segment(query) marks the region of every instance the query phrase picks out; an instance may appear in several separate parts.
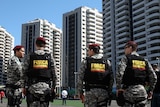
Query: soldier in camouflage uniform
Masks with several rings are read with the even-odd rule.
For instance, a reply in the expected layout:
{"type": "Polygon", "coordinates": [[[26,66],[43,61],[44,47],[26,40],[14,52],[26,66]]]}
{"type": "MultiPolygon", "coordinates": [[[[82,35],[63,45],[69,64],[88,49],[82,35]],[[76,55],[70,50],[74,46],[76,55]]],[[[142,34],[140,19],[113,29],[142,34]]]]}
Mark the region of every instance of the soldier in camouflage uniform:
{"type": "Polygon", "coordinates": [[[78,73],[78,80],[77,87],[80,99],[81,99],[85,106],[86,107],[107,107],[109,98],[110,94],[111,96],[113,81],[113,73],[111,69],[111,66],[110,61],[102,57],[103,56],[99,54],[100,47],[99,44],[90,44],[89,46],[88,53],[89,57],[85,57],[87,58],[83,60],[81,65],[80,70],[78,73]],[[83,92],[84,90],[84,94],[83,92]]]}
{"type": "Polygon", "coordinates": [[[9,59],[7,73],[6,89],[6,94],[8,101],[7,107],[16,107],[14,106],[20,107],[20,106],[22,99],[22,89],[21,91],[22,85],[22,80],[21,82],[20,78],[22,75],[22,65],[21,58],[25,57],[24,56],[25,50],[23,46],[18,45],[16,46],[15,46],[13,50],[14,50],[14,56],[9,59]]]}
{"type": "Polygon", "coordinates": [[[152,96],[153,90],[155,86],[157,79],[157,78],[150,64],[147,60],[137,54],[139,53],[136,52],[137,48],[137,44],[133,41],[130,41],[126,43],[125,48],[125,55],[121,60],[118,67],[118,71],[116,73],[116,81],[117,91],[117,95],[122,92],[125,100],[124,106],[122,107],[146,107],[147,102],[147,98],[153,97],[152,96]],[[145,89],[146,82],[149,86],[148,90],[145,89]]]}
{"type": "Polygon", "coordinates": [[[158,68],[158,64],[153,64],[152,66],[155,73],[156,73],[157,77],[157,84],[156,82],[155,88],[153,92],[153,95],[151,101],[151,107],[160,107],[160,69],[158,68]]]}
{"type": "MultiPolygon", "coordinates": [[[[56,85],[56,73],[55,75],[56,69],[56,65],[55,61],[51,55],[50,53],[47,53],[44,51],[46,42],[45,43],[45,39],[42,37],[38,37],[36,40],[36,51],[30,54],[25,58],[23,68],[23,73],[22,80],[25,81],[24,84],[26,89],[26,93],[27,107],[48,107],[49,105],[49,101],[53,101],[55,85],[56,85]]],[[[25,93],[25,90],[24,91],[25,93]]]]}

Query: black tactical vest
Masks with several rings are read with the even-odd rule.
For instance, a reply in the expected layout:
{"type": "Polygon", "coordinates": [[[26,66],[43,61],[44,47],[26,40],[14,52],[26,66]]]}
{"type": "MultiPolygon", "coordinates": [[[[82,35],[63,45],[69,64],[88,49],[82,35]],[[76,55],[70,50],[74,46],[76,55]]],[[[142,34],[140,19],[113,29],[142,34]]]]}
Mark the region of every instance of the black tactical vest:
{"type": "Polygon", "coordinates": [[[144,85],[147,80],[148,74],[148,64],[143,57],[134,55],[128,55],[127,57],[126,55],[128,62],[127,61],[127,66],[126,68],[123,76],[122,83],[128,86],[131,85],[137,85],[139,84],[144,85]]]}
{"type": "Polygon", "coordinates": [[[107,60],[102,59],[104,58],[99,59],[95,59],[90,57],[87,57],[87,69],[85,71],[84,80],[86,85],[92,85],[90,84],[99,85],[107,86],[109,85],[110,75],[109,77],[110,70],[107,69],[109,68],[108,65],[107,60]]]}
{"type": "Polygon", "coordinates": [[[46,53],[44,55],[40,55],[33,53],[30,55],[30,60],[29,69],[28,76],[31,78],[42,79],[46,79],[46,80],[51,78],[51,72],[50,68],[51,64],[50,65],[51,61],[50,62],[51,58],[51,55],[46,53]]]}

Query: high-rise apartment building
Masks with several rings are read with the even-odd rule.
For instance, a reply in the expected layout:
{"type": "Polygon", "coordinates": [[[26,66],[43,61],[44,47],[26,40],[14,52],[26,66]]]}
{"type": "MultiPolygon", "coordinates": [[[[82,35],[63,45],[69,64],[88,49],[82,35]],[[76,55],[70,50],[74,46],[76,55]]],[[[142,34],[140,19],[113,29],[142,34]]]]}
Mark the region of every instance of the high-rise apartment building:
{"type": "Polygon", "coordinates": [[[103,44],[104,48],[104,56],[107,56],[112,62],[112,66],[114,71],[116,71],[117,65],[117,64],[124,54],[124,47],[125,43],[129,40],[134,40],[138,45],[138,53],[148,59],[148,60],[152,63],[150,64],[157,63],[157,57],[160,57],[160,5],[160,1],[158,0],[102,0],[103,10],[103,30],[104,40],[103,44]]]}
{"type": "Polygon", "coordinates": [[[6,78],[7,80],[6,74],[7,70],[7,66],[9,58],[13,55],[14,39],[14,37],[2,27],[0,25],[0,85],[2,85],[6,83],[6,78]]]}
{"type": "Polygon", "coordinates": [[[76,78],[78,76],[76,76],[81,64],[81,62],[87,55],[86,50],[87,46],[91,43],[97,43],[101,45],[101,49],[100,52],[103,53],[102,48],[103,50],[103,32],[102,15],[97,9],[93,9],[88,7],[83,6],[85,7],[81,7],[77,8],[74,10],[63,14],[63,66],[62,70],[63,72],[62,76],[63,78],[62,86],[65,87],[75,88],[76,78]]]}
{"type": "Polygon", "coordinates": [[[21,43],[25,48],[26,55],[27,54],[35,51],[35,41],[37,37],[41,36],[45,38],[46,40],[46,44],[45,51],[51,53],[55,59],[57,67],[57,73],[56,71],[57,79],[57,83],[56,87],[60,87],[61,85],[61,64],[62,58],[61,60],[62,44],[61,45],[62,37],[62,31],[53,24],[46,20],[40,19],[35,19],[35,20],[28,22],[24,24],[22,24],[22,36],[21,43]]]}

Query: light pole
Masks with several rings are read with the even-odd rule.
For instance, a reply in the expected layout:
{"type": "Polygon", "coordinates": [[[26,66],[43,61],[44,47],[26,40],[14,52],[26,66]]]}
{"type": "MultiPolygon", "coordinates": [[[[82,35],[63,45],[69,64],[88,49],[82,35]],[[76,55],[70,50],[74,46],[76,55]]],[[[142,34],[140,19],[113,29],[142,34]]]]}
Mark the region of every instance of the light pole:
{"type": "Polygon", "coordinates": [[[160,57],[155,58],[157,59],[158,63],[158,68],[160,68],[160,57]]]}
{"type": "Polygon", "coordinates": [[[61,97],[61,86],[60,84],[59,91],[59,100],[61,97]]]}
{"type": "Polygon", "coordinates": [[[76,75],[78,75],[78,72],[75,71],[74,74],[75,74],[75,96],[76,94],[76,90],[77,92],[76,88],[76,84],[77,80],[76,82],[77,78],[76,79],[77,76],[76,75]]]}

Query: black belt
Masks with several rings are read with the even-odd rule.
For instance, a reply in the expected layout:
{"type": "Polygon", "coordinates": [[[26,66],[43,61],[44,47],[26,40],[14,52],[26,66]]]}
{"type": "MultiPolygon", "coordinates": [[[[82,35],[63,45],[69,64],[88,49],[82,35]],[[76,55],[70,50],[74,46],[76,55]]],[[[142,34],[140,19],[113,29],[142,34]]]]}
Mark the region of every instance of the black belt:
{"type": "Polygon", "coordinates": [[[131,84],[125,85],[124,83],[123,88],[124,89],[125,89],[129,87],[130,86],[139,85],[143,85],[144,87],[144,84],[138,83],[133,83],[135,84],[131,84]]]}
{"type": "Polygon", "coordinates": [[[42,79],[29,79],[28,84],[29,82],[29,85],[35,84],[39,82],[44,82],[48,84],[50,84],[50,80],[42,79]]]}
{"type": "Polygon", "coordinates": [[[16,89],[20,88],[21,87],[16,85],[10,84],[6,84],[6,87],[16,89]]]}

